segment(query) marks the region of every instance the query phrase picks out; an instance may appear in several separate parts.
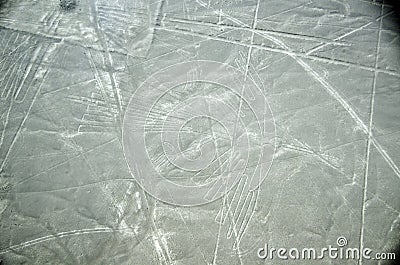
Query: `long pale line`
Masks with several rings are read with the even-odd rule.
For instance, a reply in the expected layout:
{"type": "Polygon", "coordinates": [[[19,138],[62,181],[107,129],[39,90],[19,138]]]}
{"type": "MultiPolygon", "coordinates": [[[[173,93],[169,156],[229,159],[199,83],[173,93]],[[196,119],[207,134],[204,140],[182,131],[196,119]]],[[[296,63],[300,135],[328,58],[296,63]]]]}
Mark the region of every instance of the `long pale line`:
{"type": "MultiPolygon", "coordinates": [[[[374,108],[376,89],[377,77],[378,73],[376,71],[374,74],[373,81],[371,101],[370,110],[369,123],[368,134],[366,154],[366,162],[364,178],[363,193],[362,202],[361,217],[361,221],[359,249],[363,251],[364,245],[364,227],[365,223],[366,201],[367,197],[368,175],[369,171],[370,153],[371,144],[372,130],[372,124],[373,120],[374,108]]],[[[377,69],[379,57],[379,53],[381,41],[381,30],[383,22],[383,18],[380,21],[378,37],[376,48],[375,69],[377,69]]],[[[363,261],[363,257],[361,255],[357,264],[362,265],[363,261]]],[[[381,7],[381,16],[383,12],[383,7],[381,7]]]]}

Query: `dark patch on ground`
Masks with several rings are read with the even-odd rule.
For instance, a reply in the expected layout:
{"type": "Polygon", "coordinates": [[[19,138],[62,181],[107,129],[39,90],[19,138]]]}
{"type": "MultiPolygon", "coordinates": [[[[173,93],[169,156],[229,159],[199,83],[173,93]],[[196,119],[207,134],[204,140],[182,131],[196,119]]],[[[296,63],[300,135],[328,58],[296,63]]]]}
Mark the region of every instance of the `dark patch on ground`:
{"type": "MultiPolygon", "coordinates": [[[[0,11],[2,11],[2,9],[10,5],[9,0],[0,0],[0,11]]],[[[1,262],[0,264],[1,265],[1,262]]]]}
{"type": "Polygon", "coordinates": [[[397,27],[399,32],[400,30],[400,1],[398,0],[387,0],[383,3],[393,6],[392,7],[395,12],[395,16],[393,16],[398,27],[397,27]]]}
{"type": "Polygon", "coordinates": [[[386,252],[395,253],[395,259],[393,260],[388,260],[382,263],[382,264],[387,265],[396,265],[400,264],[399,262],[400,254],[400,242],[395,248],[390,251],[384,251],[386,252]]]}
{"type": "Polygon", "coordinates": [[[398,13],[400,10],[400,1],[396,0],[386,0],[384,3],[388,4],[392,6],[393,6],[394,10],[398,13]]]}
{"type": "Polygon", "coordinates": [[[71,11],[75,9],[76,9],[77,5],[78,5],[78,1],[76,0],[60,0],[60,8],[65,11],[71,11]]]}

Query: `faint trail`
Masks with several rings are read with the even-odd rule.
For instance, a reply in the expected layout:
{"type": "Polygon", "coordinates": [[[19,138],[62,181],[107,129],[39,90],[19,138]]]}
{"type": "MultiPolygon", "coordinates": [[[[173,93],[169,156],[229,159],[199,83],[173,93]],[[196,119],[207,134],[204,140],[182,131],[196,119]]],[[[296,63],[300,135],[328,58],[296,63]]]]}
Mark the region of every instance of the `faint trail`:
{"type": "Polygon", "coordinates": [[[114,94],[118,108],[118,128],[120,133],[122,129],[122,120],[123,122],[122,113],[123,113],[122,106],[122,99],[120,90],[117,84],[116,77],[114,72],[112,68],[113,62],[111,55],[108,48],[107,43],[104,37],[104,34],[101,27],[99,23],[98,12],[97,6],[95,1],[90,1],[90,7],[94,24],[94,28],[102,46],[106,53],[103,57],[108,74],[110,78],[111,84],[114,94]]]}
{"type": "Polygon", "coordinates": [[[296,61],[307,70],[308,73],[312,76],[321,84],[322,84],[329,94],[335,98],[344,108],[346,110],[361,129],[370,139],[370,140],[385,160],[393,170],[396,175],[400,178],[400,171],[390,157],[382,147],[377,141],[371,133],[371,135],[368,128],[366,125],[352,108],[341,96],[334,88],[317,73],[313,70],[310,66],[300,59],[296,58],[296,61]]]}
{"type": "MultiPolygon", "coordinates": [[[[118,113],[118,121],[117,125],[119,128],[119,132],[122,132],[123,111],[122,107],[123,105],[122,100],[121,93],[117,85],[117,83],[111,55],[108,48],[101,26],[98,19],[98,10],[95,2],[93,0],[90,5],[94,22],[95,30],[100,40],[101,44],[103,48],[106,52],[106,56],[103,56],[110,79],[117,105],[118,113]]],[[[153,232],[152,238],[156,252],[160,262],[164,264],[174,264],[169,252],[168,247],[164,241],[157,228],[153,218],[154,218],[153,213],[149,211],[149,217],[151,221],[151,225],[153,232]]],[[[99,75],[97,71],[95,71],[99,86],[103,86],[102,80],[100,80],[99,75]]],[[[141,195],[144,199],[149,209],[150,207],[146,196],[142,190],[141,195]]],[[[164,0],[163,0],[158,7],[160,13],[162,8],[164,0]]],[[[96,70],[96,66],[92,63],[92,68],[96,70]]],[[[106,96],[103,100],[108,100],[106,96]]],[[[121,140],[118,139],[121,145],[122,146],[121,140]]],[[[104,86],[102,92],[104,95],[104,86]]]]}
{"type": "Polygon", "coordinates": [[[151,225],[152,233],[151,237],[153,242],[156,253],[160,263],[163,264],[171,265],[175,264],[175,263],[170,255],[170,253],[168,247],[161,234],[155,222],[155,209],[149,203],[147,196],[144,192],[145,191],[141,190],[141,197],[144,198],[144,202],[146,203],[146,209],[148,209],[148,217],[151,225]]]}
{"type": "Polygon", "coordinates": [[[52,95],[59,92],[66,90],[68,90],[76,86],[78,86],[84,84],[86,85],[91,83],[97,80],[94,78],[89,78],[89,79],[81,81],[76,82],[72,84],[62,87],[57,88],[57,89],[46,92],[43,92],[41,95],[42,97],[52,95]]]}
{"type": "MultiPolygon", "coordinates": [[[[170,255],[170,252],[163,236],[157,227],[155,221],[154,210],[149,204],[146,194],[141,190],[141,197],[144,198],[145,202],[147,205],[148,212],[148,216],[150,220],[152,230],[152,234],[151,236],[153,243],[158,259],[161,264],[175,264],[175,263],[170,255]]],[[[117,93],[116,94],[116,98],[118,98],[119,105],[118,107],[121,119],[121,125],[122,123],[122,101],[117,88],[113,85],[114,89],[117,93]]],[[[165,1],[162,0],[157,7],[158,12],[156,15],[158,20],[161,13],[162,8],[165,1]]],[[[101,28],[99,24],[97,24],[98,30],[98,34],[101,35],[101,28]]],[[[107,45],[103,40],[103,48],[107,51],[107,45]]],[[[109,71],[111,71],[111,62],[109,62],[109,71]]],[[[109,61],[111,61],[110,53],[108,53],[109,61]]],[[[92,5],[95,12],[96,14],[95,6],[96,5],[92,5]]]]}
{"type": "MultiPolygon", "coordinates": [[[[298,59],[302,58],[325,63],[330,64],[339,65],[348,67],[352,67],[372,72],[376,71],[380,73],[384,73],[393,76],[400,77],[400,73],[394,71],[382,69],[376,69],[376,70],[372,67],[351,62],[331,58],[312,55],[306,55],[305,53],[293,51],[289,49],[284,49],[281,45],[281,48],[275,48],[267,46],[261,44],[255,44],[245,43],[239,40],[234,40],[230,39],[202,33],[178,28],[168,28],[160,26],[156,27],[161,30],[183,34],[191,36],[195,36],[228,43],[245,47],[251,47],[275,53],[285,54],[293,58],[294,57],[298,59]]],[[[268,39],[273,37],[266,36],[269,34],[256,32],[256,34],[268,39]]],[[[271,38],[270,40],[276,43],[271,38]]]]}
{"type": "Polygon", "coordinates": [[[310,148],[303,143],[302,142],[298,142],[302,145],[301,147],[288,144],[283,144],[282,147],[300,152],[302,152],[315,156],[322,162],[333,169],[341,172],[339,168],[335,165],[330,162],[325,156],[325,155],[315,151],[310,148]]]}
{"type": "MultiPolygon", "coordinates": [[[[236,189],[232,192],[233,196],[226,210],[226,214],[224,214],[225,203],[229,196],[224,196],[223,203],[220,213],[219,227],[216,246],[214,252],[213,265],[216,262],[219,242],[222,225],[227,217],[230,216],[230,222],[227,233],[227,240],[234,236],[234,243],[233,248],[239,259],[240,264],[244,264],[241,256],[240,243],[244,235],[253,214],[254,208],[257,202],[258,196],[255,197],[249,186],[251,184],[247,180],[248,176],[243,176],[240,180],[236,189]],[[237,202],[233,199],[238,196],[237,202]],[[241,206],[242,198],[245,200],[241,206]],[[244,182],[243,186],[239,185],[244,182]],[[238,205],[232,205],[236,203],[238,205]],[[238,191],[240,195],[237,194],[238,191]]],[[[254,12],[253,20],[251,28],[252,30],[250,39],[250,43],[253,44],[254,40],[255,32],[260,4],[260,0],[258,0],[254,12]]],[[[244,68],[244,75],[245,81],[248,77],[251,64],[251,58],[253,46],[249,46],[244,68]]],[[[239,105],[237,113],[237,117],[233,134],[235,137],[240,118],[240,114],[244,100],[240,97],[239,105]]],[[[240,95],[243,95],[245,87],[243,86],[240,95]]],[[[231,150],[234,150],[234,141],[231,145],[231,150]]],[[[223,13],[220,9],[219,15],[223,15],[223,13]]],[[[200,0],[197,2],[201,3],[200,0]]]]}
{"type": "Polygon", "coordinates": [[[8,158],[17,140],[30,113],[39,94],[40,93],[43,82],[43,80],[45,80],[49,72],[49,69],[46,69],[44,76],[41,83],[37,89],[29,107],[22,121],[19,126],[17,131],[14,136],[12,141],[1,164],[0,169],[0,171],[3,171],[5,165],[8,160],[8,158]]]}
{"type": "Polygon", "coordinates": [[[307,2],[306,2],[302,4],[296,5],[298,6],[292,7],[290,8],[279,12],[265,17],[261,19],[259,19],[259,21],[263,21],[270,18],[284,14],[295,10],[296,9],[301,8],[313,3],[313,1],[312,0],[307,2]]]}
{"type": "MultiPolygon", "coordinates": [[[[24,102],[29,90],[36,89],[36,90],[33,94],[31,101],[28,108],[24,114],[22,120],[19,124],[17,130],[13,136],[0,166],[0,171],[3,171],[5,166],[8,161],[11,152],[20,135],[21,132],[41,91],[42,86],[44,83],[50,70],[50,66],[53,64],[55,59],[51,59],[52,54],[51,52],[57,49],[57,44],[58,42],[53,39],[49,42],[46,38],[38,38],[33,44],[34,48],[28,47],[29,50],[33,49],[29,62],[25,67],[25,72],[21,80],[11,98],[9,98],[10,104],[7,116],[7,121],[3,124],[6,126],[8,123],[10,113],[14,103],[20,103],[24,102]],[[49,65],[43,69],[41,69],[44,73],[40,76],[40,80],[36,79],[40,68],[45,60],[49,60],[49,65]],[[24,93],[21,95],[22,88],[24,88],[24,93]],[[49,47],[53,46],[52,51],[49,47]],[[28,80],[30,83],[26,84],[28,80]]],[[[22,31],[0,26],[0,29],[10,30],[16,34],[18,38],[22,31]]],[[[53,28],[58,26],[51,23],[49,28],[45,29],[46,34],[50,32],[53,28]]],[[[2,132],[1,141],[2,145],[4,142],[4,135],[2,132]]],[[[35,35],[30,33],[26,40],[32,39],[31,36],[35,35]]],[[[6,44],[10,41],[11,37],[6,44]]],[[[5,126],[4,130],[6,130],[5,126]]],[[[11,72],[10,77],[11,79],[11,72]]]]}
{"type": "Polygon", "coordinates": [[[165,17],[163,21],[172,22],[176,22],[189,25],[209,26],[212,27],[226,28],[236,30],[244,30],[249,32],[260,33],[264,33],[277,36],[296,39],[303,40],[317,41],[322,42],[326,45],[346,46],[350,46],[350,44],[335,39],[331,40],[323,37],[319,37],[315,36],[302,34],[287,32],[274,30],[262,29],[256,27],[254,28],[243,27],[232,25],[202,21],[191,20],[178,18],[169,18],[165,17]]]}
{"type": "MultiPolygon", "coordinates": [[[[183,216],[181,212],[181,211],[178,210],[177,213],[180,217],[186,228],[187,233],[191,235],[190,236],[194,243],[196,240],[196,238],[192,231],[190,230],[189,226],[183,216]]],[[[198,252],[199,251],[204,262],[204,264],[209,264],[207,260],[207,255],[199,248],[198,252]]]]}
{"type": "Polygon", "coordinates": [[[221,235],[223,222],[224,216],[224,210],[226,202],[226,195],[224,195],[222,199],[222,205],[220,209],[221,213],[219,217],[220,217],[218,221],[217,220],[218,226],[218,230],[216,238],[216,241],[214,249],[214,253],[212,263],[212,265],[216,265],[217,260],[218,256],[218,252],[221,235]]]}
{"type": "Polygon", "coordinates": [[[31,240],[15,245],[9,247],[0,251],[0,255],[19,250],[20,249],[39,244],[44,242],[53,240],[66,237],[84,235],[98,233],[112,233],[118,231],[123,231],[128,229],[114,229],[105,227],[101,227],[99,228],[94,228],[75,230],[68,231],[64,232],[60,232],[53,235],[49,235],[41,237],[31,240]]]}
{"type": "MultiPolygon", "coordinates": [[[[395,11],[391,11],[383,15],[382,13],[377,19],[376,17],[375,21],[369,22],[340,36],[334,39],[334,41],[339,41],[345,38],[346,37],[351,35],[373,24],[376,22],[381,21],[387,16],[392,14],[395,11]]],[[[309,55],[310,55],[315,52],[324,48],[330,45],[330,43],[325,43],[320,45],[319,45],[316,47],[311,49],[304,54],[309,55]]],[[[376,66],[375,68],[375,72],[378,70],[376,66]]]]}
{"type": "MultiPolygon", "coordinates": [[[[1,149],[2,148],[5,136],[6,128],[7,130],[8,123],[10,119],[10,114],[13,107],[13,102],[12,100],[9,104],[6,114],[4,118],[3,125],[3,128],[1,132],[0,141],[0,151],[1,149]]],[[[3,117],[4,113],[3,113],[0,118],[1,119],[3,119],[3,117]]],[[[0,172],[1,172],[3,165],[0,168],[0,172]]],[[[4,164],[4,161],[3,162],[4,164]]]]}
{"type": "MultiPolygon", "coordinates": [[[[322,77],[305,62],[297,56],[298,54],[291,52],[291,49],[281,41],[267,34],[255,33],[270,40],[288,52],[282,52],[288,55],[292,58],[300,65],[304,68],[306,72],[313,77],[316,81],[320,83],[331,96],[339,102],[342,106],[349,114],[364,133],[369,137],[371,142],[382,156],[387,163],[392,169],[396,175],[400,178],[400,170],[391,158],[378,142],[372,134],[370,134],[368,126],[364,123],[358,115],[353,109],[333,87],[322,77]]],[[[229,19],[231,16],[226,14],[221,11],[223,15],[229,19]]],[[[373,67],[373,70],[375,73],[382,72],[373,67]]],[[[239,24],[245,27],[250,27],[242,22],[239,24]]],[[[234,21],[239,22],[235,18],[234,21]]],[[[242,45],[239,41],[238,45],[242,45]]]]}
{"type": "Polygon", "coordinates": [[[89,50],[86,54],[89,63],[97,86],[100,91],[99,99],[95,98],[95,93],[92,93],[90,99],[85,98],[81,98],[69,97],[71,100],[79,102],[86,105],[86,110],[83,115],[81,119],[81,123],[78,127],[78,132],[86,131],[83,128],[85,128],[90,131],[93,131],[93,128],[97,127],[97,130],[105,129],[114,130],[116,126],[119,127],[119,121],[118,117],[119,113],[119,105],[115,102],[115,98],[107,93],[107,90],[104,84],[107,81],[103,81],[104,76],[101,75],[99,70],[93,57],[92,51],[89,50]],[[90,117],[93,119],[86,119],[90,117]],[[101,117],[99,121],[97,120],[101,117]]]}
{"type": "MultiPolygon", "coordinates": [[[[249,187],[245,184],[244,188],[241,192],[241,196],[244,190],[246,194],[245,200],[238,214],[236,214],[240,205],[241,199],[238,200],[238,205],[235,207],[233,215],[230,210],[228,210],[231,215],[232,220],[228,230],[227,238],[230,238],[233,232],[235,236],[235,240],[234,249],[238,254],[239,258],[241,255],[240,246],[240,242],[243,236],[245,231],[241,230],[242,226],[250,221],[251,215],[247,221],[245,218],[249,210],[252,211],[249,207],[246,207],[246,203],[249,197],[252,193],[249,187]],[[241,217],[244,209],[244,214],[243,218],[242,223],[240,223],[241,217]],[[239,230],[237,227],[238,224],[239,230]]],[[[253,20],[251,36],[250,43],[253,44],[255,34],[255,30],[257,26],[257,21],[260,3],[260,0],[258,0],[255,8],[253,20]]],[[[253,48],[251,45],[248,50],[245,68],[244,71],[245,81],[248,77],[251,63],[251,57],[253,48]]],[[[236,128],[239,122],[241,109],[242,109],[243,99],[241,98],[237,114],[237,120],[235,125],[234,136],[236,133],[236,128]]],[[[242,90],[240,95],[243,95],[245,87],[243,86],[242,90]]],[[[251,195],[249,202],[249,206],[253,198],[251,195]]],[[[231,146],[232,151],[233,150],[234,146],[231,146]]],[[[221,16],[222,15],[222,11],[220,11],[221,16]]]]}
{"type": "MultiPolygon", "coordinates": [[[[322,77],[306,63],[300,58],[302,57],[307,58],[312,53],[322,48],[322,46],[317,47],[304,55],[295,53],[290,50],[290,48],[281,41],[265,33],[256,32],[256,34],[260,35],[270,40],[285,50],[287,52],[278,51],[275,49],[269,49],[270,51],[279,52],[286,54],[292,58],[308,72],[316,81],[320,83],[331,96],[336,99],[349,114],[361,129],[368,137],[368,145],[373,144],[397,176],[400,177],[400,172],[398,168],[391,158],[377,141],[372,134],[371,128],[372,126],[372,117],[373,109],[371,109],[371,114],[369,127],[365,124],[353,109],[333,87],[322,77]]],[[[373,71],[375,76],[374,81],[373,98],[375,91],[376,75],[380,72],[377,68],[377,60],[375,66],[372,70],[368,67],[359,67],[362,69],[373,71]]],[[[214,11],[215,13],[219,13],[244,27],[249,28],[249,26],[239,21],[220,11],[214,11]]],[[[364,28],[370,25],[370,22],[348,33],[341,36],[336,40],[339,40],[364,28]]],[[[253,47],[252,43],[244,45],[238,41],[233,41],[227,40],[225,41],[240,45],[253,47]]],[[[202,35],[205,37],[211,39],[220,39],[213,36],[202,35]]],[[[379,21],[382,25],[382,12],[380,17],[375,20],[379,21]]],[[[191,31],[187,34],[202,36],[201,34],[194,33],[191,31]]],[[[185,31],[179,30],[170,30],[174,32],[182,33],[185,31]]],[[[204,6],[206,5],[199,0],[197,2],[204,6]]],[[[366,186],[364,189],[364,194],[366,194],[366,186]]],[[[316,57],[310,57],[310,59],[314,59],[316,57]]],[[[336,61],[336,63],[341,64],[341,62],[336,61]]],[[[397,76],[397,73],[391,73],[397,76]]],[[[380,30],[379,34],[381,34],[380,30]]],[[[363,230],[363,226],[361,230],[363,230]]]]}
{"type": "Polygon", "coordinates": [[[31,179],[41,175],[42,174],[46,172],[48,172],[60,166],[65,164],[74,159],[79,157],[84,154],[88,153],[99,148],[109,144],[117,140],[117,138],[114,138],[112,139],[100,144],[100,145],[94,147],[87,150],[81,151],[83,152],[78,152],[78,154],[67,159],[48,168],[33,175],[22,179],[14,184],[16,186],[22,184],[31,179]]]}
{"type": "MultiPolygon", "coordinates": [[[[376,71],[374,74],[371,95],[370,110],[368,131],[368,135],[366,151],[366,162],[364,178],[363,195],[362,199],[361,216],[361,221],[359,249],[364,249],[364,231],[365,221],[366,203],[367,197],[368,179],[370,159],[370,153],[372,133],[372,129],[374,109],[376,89],[377,78],[378,74],[376,71]]],[[[380,48],[381,42],[381,32],[383,21],[381,18],[379,25],[378,40],[377,39],[376,49],[375,64],[374,66],[376,70],[378,66],[380,48]]],[[[359,260],[358,259],[358,264],[361,265],[363,264],[363,258],[362,254],[359,260]]],[[[381,7],[381,17],[383,13],[383,7],[381,7]]]]}
{"type": "MultiPolygon", "coordinates": [[[[100,184],[102,184],[110,182],[121,181],[129,183],[133,183],[134,181],[134,179],[130,178],[114,178],[112,179],[101,180],[99,181],[83,184],[78,186],[71,186],[63,188],[56,189],[50,190],[27,191],[23,191],[19,192],[17,191],[13,193],[17,194],[34,194],[51,193],[55,192],[71,190],[78,189],[86,187],[94,186],[100,184]]],[[[0,193],[1,195],[1,191],[0,193]]]]}
{"type": "MultiPolygon", "coordinates": [[[[291,145],[283,144],[282,147],[291,150],[298,152],[304,153],[306,155],[297,155],[290,158],[284,159],[280,159],[280,161],[285,161],[298,158],[301,157],[306,157],[312,155],[314,155],[315,151],[313,150],[308,150],[304,148],[292,148],[292,146],[291,145]]],[[[366,193],[374,197],[374,199],[375,199],[383,204],[389,209],[398,214],[400,213],[400,212],[384,201],[380,198],[378,196],[376,193],[366,191],[368,192],[366,193]]],[[[347,175],[342,171],[338,169],[334,168],[336,171],[345,177],[349,179],[352,177],[348,175],[347,175]]],[[[352,182],[354,183],[346,184],[347,185],[355,185],[363,189],[363,186],[356,182],[352,182]]],[[[331,150],[333,149],[328,149],[331,150]]]]}

